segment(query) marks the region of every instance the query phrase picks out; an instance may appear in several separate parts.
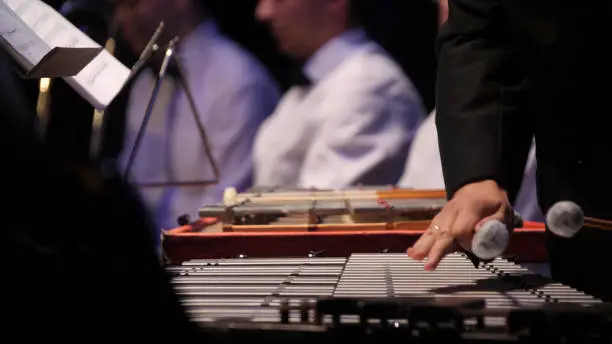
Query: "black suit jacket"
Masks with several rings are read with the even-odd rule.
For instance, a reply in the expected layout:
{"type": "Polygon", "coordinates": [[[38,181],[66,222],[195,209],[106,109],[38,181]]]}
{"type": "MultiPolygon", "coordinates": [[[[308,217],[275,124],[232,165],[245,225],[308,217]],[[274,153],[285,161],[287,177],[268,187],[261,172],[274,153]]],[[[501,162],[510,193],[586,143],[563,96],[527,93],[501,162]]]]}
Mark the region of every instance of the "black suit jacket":
{"type": "Polygon", "coordinates": [[[450,198],[464,184],[489,178],[498,181],[514,197],[518,190],[532,137],[536,138],[538,169],[538,193],[540,205],[545,211],[558,200],[569,199],[581,205],[587,215],[612,218],[612,185],[608,164],[612,143],[610,132],[612,114],[609,99],[612,95],[610,86],[612,55],[608,46],[611,41],[610,19],[612,5],[611,1],[519,0],[449,0],[450,16],[440,33],[438,43],[439,64],[437,98],[437,124],[444,175],[450,198]]]}

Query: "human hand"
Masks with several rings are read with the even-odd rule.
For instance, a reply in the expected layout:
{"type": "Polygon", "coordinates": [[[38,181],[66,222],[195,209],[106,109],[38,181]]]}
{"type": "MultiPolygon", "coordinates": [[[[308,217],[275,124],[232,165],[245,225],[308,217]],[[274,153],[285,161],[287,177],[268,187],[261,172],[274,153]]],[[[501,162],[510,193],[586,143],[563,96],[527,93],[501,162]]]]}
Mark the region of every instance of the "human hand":
{"type": "Polygon", "coordinates": [[[500,188],[496,182],[491,180],[487,180],[479,182],[468,184],[459,189],[453,197],[432,221],[430,227],[407,252],[408,256],[419,261],[427,258],[425,270],[434,270],[444,256],[453,251],[457,242],[466,250],[470,251],[473,237],[485,222],[494,219],[506,224],[508,228],[513,228],[513,212],[508,200],[506,192],[500,188]]]}

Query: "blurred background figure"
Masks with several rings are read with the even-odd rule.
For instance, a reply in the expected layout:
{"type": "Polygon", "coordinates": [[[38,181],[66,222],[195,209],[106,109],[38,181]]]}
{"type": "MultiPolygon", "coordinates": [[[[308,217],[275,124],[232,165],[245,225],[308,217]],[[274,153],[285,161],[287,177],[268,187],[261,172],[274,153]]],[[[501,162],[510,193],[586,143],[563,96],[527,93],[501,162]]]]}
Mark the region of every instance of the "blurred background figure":
{"type": "MultiPolygon", "coordinates": [[[[136,1],[120,0],[115,3],[109,0],[51,0],[47,2],[64,14],[70,21],[100,44],[112,47],[113,54],[127,66],[132,66],[140,52],[122,31],[126,25],[141,28],[133,31],[143,34],[142,42],[150,37],[150,33],[159,23],[154,21],[164,16],[168,30],[174,30],[170,22],[178,16],[173,8],[185,5],[189,8],[204,9],[205,12],[194,11],[180,20],[187,18],[186,23],[198,21],[189,19],[195,13],[205,13],[205,17],[212,18],[218,34],[216,41],[221,38],[248,56],[247,60],[260,60],[265,67],[260,65],[267,77],[266,69],[273,75],[283,92],[295,86],[295,74],[291,71],[297,59],[278,45],[279,40],[271,33],[269,22],[256,19],[257,0],[206,0],[180,3],[165,2],[154,7],[148,0],[136,1]],[[147,13],[118,26],[120,6],[127,8],[127,13],[147,13]],[[158,17],[143,11],[148,8],[154,13],[164,13],[158,17]],[[138,23],[150,19],[150,23],[138,23]]],[[[102,164],[105,168],[118,169],[117,162],[123,162],[132,149],[135,129],[139,127],[144,113],[144,105],[148,100],[153,80],[152,76],[159,66],[152,65],[124,89],[102,115],[102,125],[94,119],[94,109],[60,79],[52,80],[43,128],[43,139],[50,153],[64,161],[83,163],[102,164]],[[101,139],[99,145],[95,142],[92,132],[101,139]]],[[[420,95],[427,111],[432,109],[435,74],[434,44],[437,11],[430,0],[405,1],[401,0],[379,0],[368,3],[368,16],[361,16],[360,27],[399,65],[415,87],[413,91],[420,95]]],[[[133,174],[135,183],[155,181],[183,181],[193,176],[200,180],[213,177],[206,157],[197,157],[205,169],[200,169],[195,163],[181,171],[197,174],[184,176],[163,174],[159,176],[151,174],[142,165],[152,161],[163,162],[164,152],[148,149],[146,136],[143,148],[139,153],[135,168],[140,165],[147,175],[143,178],[133,174]]],[[[157,215],[156,227],[175,226],[175,216],[170,213],[175,208],[180,215],[187,213],[194,214],[199,206],[211,202],[203,198],[194,205],[169,205],[159,200],[167,190],[148,190],[143,193],[151,211],[157,215]]],[[[38,123],[35,115],[38,109],[37,102],[43,84],[36,80],[20,80],[19,85],[27,97],[26,105],[30,111],[30,125],[36,128],[38,123]]],[[[175,118],[189,120],[188,126],[165,126],[165,137],[178,137],[171,132],[180,130],[184,139],[192,138],[192,145],[202,152],[201,141],[189,109],[175,118]]],[[[191,85],[198,103],[221,92],[218,86],[231,83],[219,71],[233,68],[216,68],[205,76],[190,75],[189,79],[212,79],[211,75],[220,75],[211,87],[197,89],[191,85]]],[[[173,76],[168,76],[153,118],[165,119],[170,105],[176,82],[173,76]]],[[[244,127],[258,129],[257,123],[232,120],[224,110],[216,118],[228,120],[223,124],[236,123],[235,130],[244,127]]],[[[203,119],[212,147],[216,145],[214,136],[217,132],[215,125],[203,119]]],[[[151,123],[146,132],[149,138],[160,128],[164,128],[165,123],[151,123]]],[[[184,92],[178,89],[177,108],[186,107],[184,92]]],[[[244,164],[233,169],[235,175],[244,176],[244,164]]],[[[169,191],[168,203],[173,203],[176,195],[169,191]]],[[[205,53],[201,53],[201,63],[197,66],[204,68],[205,53]]],[[[393,168],[398,176],[403,164],[393,168]]],[[[203,118],[210,111],[200,110],[203,118]]],[[[188,153],[195,151],[184,144],[188,153]]],[[[150,165],[152,171],[159,170],[157,166],[150,165]]],[[[233,91],[222,92],[229,97],[233,91]]],[[[169,33],[161,42],[173,36],[169,33]]],[[[274,112],[272,104],[268,112],[274,112]]],[[[195,48],[190,44],[189,52],[195,48]]],[[[230,182],[236,186],[241,182],[230,182]]],[[[240,145],[232,154],[241,149],[240,145]]]]}
{"type": "MultiPolygon", "coordinates": [[[[435,119],[435,110],[431,115],[422,123],[416,135],[401,178],[398,184],[400,186],[421,189],[441,189],[445,188],[441,163],[435,119]]],[[[537,202],[536,181],[536,167],[535,142],[531,149],[526,167],[522,186],[514,204],[515,209],[520,212],[524,219],[534,221],[543,221],[544,217],[537,202]]],[[[439,25],[443,25],[448,16],[448,0],[439,0],[439,25]]]]}
{"type": "MultiPolygon", "coordinates": [[[[254,137],[261,122],[273,111],[279,96],[278,86],[265,67],[248,51],[222,33],[204,0],[114,0],[114,13],[121,32],[135,55],[141,52],[160,22],[164,21],[165,29],[159,43],[164,44],[174,37],[179,37],[178,59],[186,81],[193,94],[202,124],[206,128],[214,159],[219,167],[220,183],[216,186],[169,187],[140,189],[159,226],[167,229],[175,227],[177,217],[186,213],[196,218],[198,208],[204,204],[213,203],[221,199],[225,188],[231,186],[241,190],[251,186],[253,165],[251,155],[254,137]]],[[[214,175],[184,89],[181,85],[179,76],[171,73],[162,89],[132,169],[133,183],[178,182],[211,180],[214,175]]],[[[125,139],[122,154],[124,164],[133,148],[136,135],[140,128],[155,81],[160,57],[164,54],[163,48],[150,69],[140,74],[132,86],[126,110],[125,139]]]]}
{"type": "Polygon", "coordinates": [[[425,114],[421,97],[399,65],[383,48],[369,37],[362,25],[376,2],[368,0],[290,0],[286,1],[260,0],[257,9],[257,17],[268,24],[278,43],[279,49],[301,64],[295,72],[295,85],[284,96],[272,116],[265,121],[257,136],[255,147],[255,183],[260,186],[282,186],[340,188],[358,184],[395,184],[398,180],[414,134],[425,114]]]}

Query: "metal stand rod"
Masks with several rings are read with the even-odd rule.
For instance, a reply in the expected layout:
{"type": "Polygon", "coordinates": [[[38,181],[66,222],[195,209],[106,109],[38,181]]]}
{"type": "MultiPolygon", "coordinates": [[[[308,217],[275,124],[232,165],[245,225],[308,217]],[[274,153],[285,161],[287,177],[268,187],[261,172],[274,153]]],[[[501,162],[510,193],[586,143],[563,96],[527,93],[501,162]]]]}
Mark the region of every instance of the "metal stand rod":
{"type": "Polygon", "coordinates": [[[147,108],[132,150],[130,153],[129,159],[124,174],[124,178],[128,180],[134,161],[139,149],[140,144],[142,140],[152,113],[159,95],[160,90],[166,74],[169,63],[174,53],[177,39],[175,38],[169,42],[167,49],[154,86],[147,108]]]}

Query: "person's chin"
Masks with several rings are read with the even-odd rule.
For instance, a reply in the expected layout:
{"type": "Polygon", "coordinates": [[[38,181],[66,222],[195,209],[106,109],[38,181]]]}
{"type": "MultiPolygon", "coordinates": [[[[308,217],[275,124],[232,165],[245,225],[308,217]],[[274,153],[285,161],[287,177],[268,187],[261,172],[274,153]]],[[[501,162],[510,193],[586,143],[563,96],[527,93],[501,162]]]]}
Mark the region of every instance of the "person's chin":
{"type": "Polygon", "coordinates": [[[301,59],[301,55],[298,51],[295,46],[287,45],[280,44],[279,47],[280,52],[286,56],[293,59],[301,59]]]}

